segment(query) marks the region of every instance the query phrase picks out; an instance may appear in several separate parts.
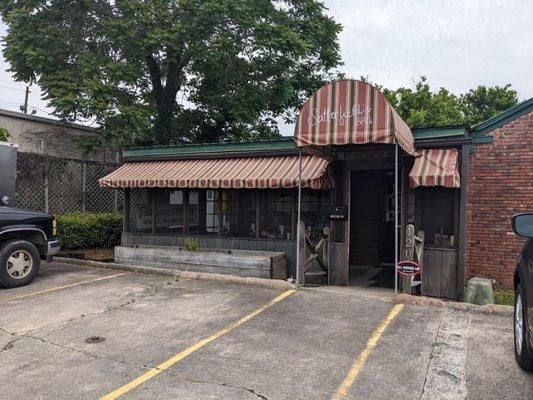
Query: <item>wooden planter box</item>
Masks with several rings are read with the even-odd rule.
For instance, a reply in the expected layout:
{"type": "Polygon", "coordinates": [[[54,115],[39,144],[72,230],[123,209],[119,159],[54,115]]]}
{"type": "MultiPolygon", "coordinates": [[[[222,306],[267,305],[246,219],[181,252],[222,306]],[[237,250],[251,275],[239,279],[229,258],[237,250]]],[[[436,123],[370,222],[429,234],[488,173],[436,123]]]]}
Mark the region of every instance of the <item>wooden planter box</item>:
{"type": "Polygon", "coordinates": [[[242,250],[206,249],[196,252],[187,251],[178,247],[157,246],[143,247],[134,247],[116,246],[115,251],[115,262],[120,264],[148,266],[188,271],[223,274],[245,277],[253,277],[275,279],[287,279],[287,253],[277,252],[242,250]]]}

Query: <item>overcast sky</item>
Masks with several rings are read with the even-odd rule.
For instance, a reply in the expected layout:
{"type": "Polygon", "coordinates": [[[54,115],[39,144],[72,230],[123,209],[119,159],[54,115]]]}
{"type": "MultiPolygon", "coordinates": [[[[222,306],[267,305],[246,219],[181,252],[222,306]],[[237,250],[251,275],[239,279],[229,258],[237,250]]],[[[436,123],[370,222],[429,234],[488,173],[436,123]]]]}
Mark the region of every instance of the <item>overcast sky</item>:
{"type": "MultiPolygon", "coordinates": [[[[426,75],[432,88],[444,87],[457,94],[479,85],[503,85],[509,82],[518,93],[521,101],[533,97],[533,0],[416,0],[372,0],[325,0],[329,14],[345,27],[340,36],[341,53],[344,65],[339,69],[349,77],[356,78],[367,76],[371,81],[392,89],[402,86],[412,86],[414,81],[422,75],[426,75]]],[[[24,99],[24,84],[15,82],[7,71],[8,65],[2,58],[0,62],[0,108],[18,110],[24,99]]],[[[41,99],[38,88],[32,87],[30,97],[30,110],[35,108],[38,115],[47,116],[50,111],[41,99]]],[[[292,134],[292,126],[282,126],[282,134],[292,134]]],[[[1,22],[0,33],[2,37],[6,32],[6,26],[1,22]]]]}

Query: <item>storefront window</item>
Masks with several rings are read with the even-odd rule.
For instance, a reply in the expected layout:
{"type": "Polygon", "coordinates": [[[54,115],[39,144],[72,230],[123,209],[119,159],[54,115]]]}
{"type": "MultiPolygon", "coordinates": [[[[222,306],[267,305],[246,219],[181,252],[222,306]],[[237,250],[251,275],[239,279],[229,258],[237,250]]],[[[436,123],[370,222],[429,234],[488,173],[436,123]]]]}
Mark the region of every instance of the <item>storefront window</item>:
{"type": "Polygon", "coordinates": [[[305,222],[305,229],[312,240],[317,240],[322,233],[325,227],[329,226],[329,222],[327,212],[330,205],[330,192],[327,190],[305,190],[302,192],[301,209],[301,220],[305,222]]]}
{"type": "Polygon", "coordinates": [[[148,189],[130,189],[130,199],[127,232],[152,232],[152,211],[151,194],[148,189]]]}
{"type": "Polygon", "coordinates": [[[221,206],[222,234],[225,236],[240,237],[256,237],[256,212],[255,191],[243,189],[241,190],[225,190],[221,192],[221,206]]]}
{"type": "Polygon", "coordinates": [[[203,235],[208,234],[218,234],[218,217],[217,204],[218,194],[217,190],[189,190],[188,195],[187,232],[187,233],[203,235]]]}
{"type": "Polygon", "coordinates": [[[261,193],[260,213],[260,220],[259,229],[261,238],[292,240],[292,226],[293,218],[292,214],[294,201],[293,194],[290,190],[266,190],[261,193]]]}
{"type": "Polygon", "coordinates": [[[156,231],[158,233],[183,233],[183,216],[184,194],[183,190],[159,189],[155,191],[156,231]]]}

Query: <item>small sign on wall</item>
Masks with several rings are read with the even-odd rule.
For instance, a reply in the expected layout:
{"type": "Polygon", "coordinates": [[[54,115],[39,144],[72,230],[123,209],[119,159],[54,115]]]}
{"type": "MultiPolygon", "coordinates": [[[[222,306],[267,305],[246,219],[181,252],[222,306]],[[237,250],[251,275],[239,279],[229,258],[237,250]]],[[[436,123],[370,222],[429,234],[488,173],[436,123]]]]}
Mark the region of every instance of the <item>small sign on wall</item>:
{"type": "Polygon", "coordinates": [[[329,208],[328,219],[331,221],[346,221],[348,218],[348,210],[347,206],[333,206],[329,208]]]}
{"type": "Polygon", "coordinates": [[[409,276],[419,275],[421,269],[419,264],[417,262],[409,260],[402,260],[404,261],[399,261],[396,268],[397,268],[397,271],[400,275],[409,276]]]}

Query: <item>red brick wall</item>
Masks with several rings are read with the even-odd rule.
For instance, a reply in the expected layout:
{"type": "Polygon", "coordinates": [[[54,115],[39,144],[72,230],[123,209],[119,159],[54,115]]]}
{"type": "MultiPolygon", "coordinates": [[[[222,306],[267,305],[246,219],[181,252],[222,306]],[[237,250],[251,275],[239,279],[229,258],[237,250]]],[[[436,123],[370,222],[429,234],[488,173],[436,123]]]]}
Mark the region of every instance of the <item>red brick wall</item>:
{"type": "Polygon", "coordinates": [[[533,113],[529,113],[490,133],[493,137],[493,143],[477,146],[474,154],[470,156],[467,222],[466,266],[466,278],[477,276],[495,279],[501,286],[512,287],[513,274],[524,240],[515,236],[510,223],[510,217],[517,212],[526,211],[533,211],[533,113]]]}

